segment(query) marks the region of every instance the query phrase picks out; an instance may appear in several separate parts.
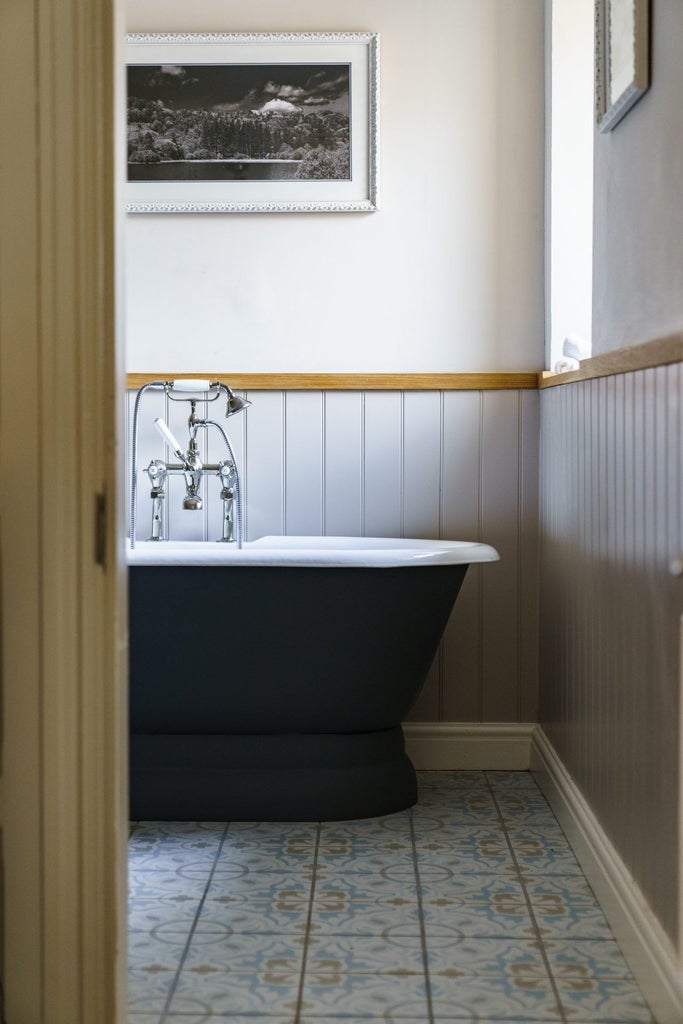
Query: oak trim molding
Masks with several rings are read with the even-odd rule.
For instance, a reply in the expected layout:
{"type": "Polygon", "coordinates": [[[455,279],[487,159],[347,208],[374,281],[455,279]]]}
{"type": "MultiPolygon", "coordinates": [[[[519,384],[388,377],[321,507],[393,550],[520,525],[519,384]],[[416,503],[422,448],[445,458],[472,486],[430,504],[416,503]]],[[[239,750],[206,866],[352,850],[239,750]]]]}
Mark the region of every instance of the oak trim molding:
{"type": "Polygon", "coordinates": [[[236,390],[348,390],[356,391],[375,390],[431,391],[436,390],[508,390],[535,389],[539,386],[537,372],[519,373],[372,373],[368,374],[350,373],[247,373],[214,372],[210,373],[189,373],[174,371],[170,372],[160,372],[128,373],[127,378],[127,388],[133,390],[151,381],[175,379],[220,379],[236,390]]]}
{"type": "Polygon", "coordinates": [[[582,361],[579,369],[558,374],[551,371],[532,372],[467,373],[254,373],[161,371],[157,372],[129,372],[125,384],[129,390],[136,390],[151,381],[179,378],[221,380],[237,390],[295,390],[408,391],[527,390],[543,389],[672,364],[683,361],[683,331],[598,355],[582,361]]]}
{"type": "Polygon", "coordinates": [[[670,335],[598,355],[582,361],[578,370],[558,374],[550,371],[544,371],[539,376],[538,387],[542,389],[562,385],[667,365],[683,361],[683,332],[678,332],[670,335]]]}

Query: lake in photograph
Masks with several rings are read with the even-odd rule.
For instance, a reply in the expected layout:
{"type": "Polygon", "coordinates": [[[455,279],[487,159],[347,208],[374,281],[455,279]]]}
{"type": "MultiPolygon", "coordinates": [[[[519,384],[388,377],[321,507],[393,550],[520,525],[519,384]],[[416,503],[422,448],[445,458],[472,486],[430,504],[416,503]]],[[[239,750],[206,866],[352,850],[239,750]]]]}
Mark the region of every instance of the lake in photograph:
{"type": "Polygon", "coordinates": [[[198,160],[164,161],[156,163],[128,163],[128,180],[133,182],[188,181],[261,181],[265,180],[280,181],[294,179],[301,162],[300,160],[198,160]]]}

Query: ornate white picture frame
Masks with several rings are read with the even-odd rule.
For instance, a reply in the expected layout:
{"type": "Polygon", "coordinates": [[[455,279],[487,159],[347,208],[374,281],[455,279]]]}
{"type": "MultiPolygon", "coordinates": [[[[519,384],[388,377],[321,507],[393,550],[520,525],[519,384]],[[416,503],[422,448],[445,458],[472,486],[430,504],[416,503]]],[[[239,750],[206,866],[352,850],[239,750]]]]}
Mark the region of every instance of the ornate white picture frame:
{"type": "Polygon", "coordinates": [[[595,0],[595,70],[596,122],[600,132],[611,131],[649,87],[649,0],[595,0]]]}
{"type": "Polygon", "coordinates": [[[378,179],[378,35],[364,32],[331,33],[133,34],[126,36],[128,165],[125,208],[132,213],[367,212],[377,209],[378,179]]]}

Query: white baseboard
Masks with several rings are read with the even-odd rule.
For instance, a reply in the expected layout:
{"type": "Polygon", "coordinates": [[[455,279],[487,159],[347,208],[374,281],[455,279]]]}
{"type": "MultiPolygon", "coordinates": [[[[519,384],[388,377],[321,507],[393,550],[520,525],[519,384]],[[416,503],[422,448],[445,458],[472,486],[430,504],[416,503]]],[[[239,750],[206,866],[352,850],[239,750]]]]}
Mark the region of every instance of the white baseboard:
{"type": "Polygon", "coordinates": [[[681,1024],[683,1020],[683,975],[675,948],[653,913],[639,888],[540,726],[536,726],[531,741],[531,770],[566,833],[585,874],[591,883],[633,973],[659,1024],[681,1024]]]}
{"type": "Polygon", "coordinates": [[[403,730],[405,735],[407,752],[417,770],[453,770],[457,769],[484,770],[528,770],[530,763],[531,739],[535,726],[531,723],[404,723],[403,730]]]}

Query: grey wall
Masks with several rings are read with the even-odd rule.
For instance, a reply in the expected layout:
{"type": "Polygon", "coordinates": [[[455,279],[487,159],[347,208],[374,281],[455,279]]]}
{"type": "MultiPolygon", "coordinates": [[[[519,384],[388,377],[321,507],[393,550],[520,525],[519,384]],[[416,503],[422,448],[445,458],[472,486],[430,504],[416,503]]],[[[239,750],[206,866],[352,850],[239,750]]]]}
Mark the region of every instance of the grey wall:
{"type": "MultiPolygon", "coordinates": [[[[557,751],[671,938],[678,943],[679,867],[679,620],[683,607],[683,584],[669,575],[668,562],[683,552],[683,365],[674,365],[551,388],[541,393],[540,608],[539,718],[557,751]]],[[[683,324],[683,103],[683,63],[680,59],[680,40],[683,36],[683,5],[655,0],[652,5],[651,87],[611,133],[595,135],[593,351],[598,354],[682,330],[683,324]]]]}
{"type": "Polygon", "coordinates": [[[683,316],[683,72],[680,43],[683,36],[683,5],[669,0],[653,0],[651,18],[651,87],[612,132],[595,135],[593,350],[595,354],[655,338],[681,329],[683,316]]]}
{"type": "Polygon", "coordinates": [[[669,575],[669,561],[683,552],[683,411],[680,401],[683,369],[679,364],[545,390],[541,397],[541,589],[540,718],[548,736],[671,938],[677,940],[679,848],[678,841],[679,618],[683,610],[683,581],[669,575]]]}
{"type": "MultiPolygon", "coordinates": [[[[538,393],[534,391],[386,392],[271,391],[251,393],[252,407],[228,421],[229,436],[241,469],[247,538],[270,534],[409,536],[487,541],[500,550],[501,562],[470,568],[426,685],[411,718],[417,721],[534,721],[536,716],[538,638],[537,629],[538,393]]],[[[185,436],[187,409],[151,391],[141,403],[138,538],[150,536],[149,486],[143,470],[151,458],[163,457],[163,445],[153,425],[154,417],[163,416],[179,439],[185,436]]],[[[174,539],[216,539],[220,534],[220,506],[217,484],[208,480],[204,512],[182,512],[181,481],[169,481],[169,532],[174,539]]],[[[221,457],[213,449],[201,456],[205,462],[221,457]]]]}

